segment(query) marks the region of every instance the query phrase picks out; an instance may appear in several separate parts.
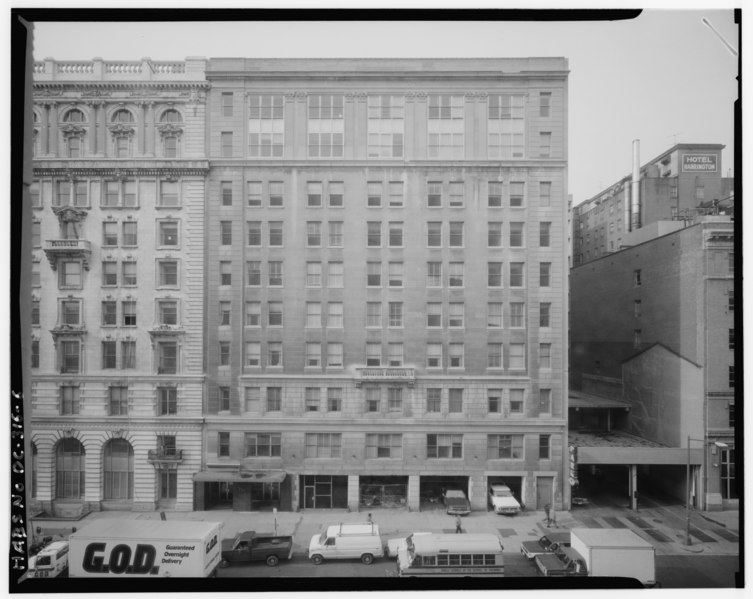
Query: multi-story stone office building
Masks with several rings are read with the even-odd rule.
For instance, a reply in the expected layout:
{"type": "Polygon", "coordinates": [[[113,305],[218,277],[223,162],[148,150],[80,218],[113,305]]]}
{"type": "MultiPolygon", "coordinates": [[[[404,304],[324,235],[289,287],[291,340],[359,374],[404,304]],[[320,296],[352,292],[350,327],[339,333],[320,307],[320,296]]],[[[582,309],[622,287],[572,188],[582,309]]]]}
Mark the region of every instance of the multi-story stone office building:
{"type": "Polygon", "coordinates": [[[196,506],[231,505],[240,510],[272,505],[285,509],[400,505],[415,509],[438,500],[443,489],[463,488],[475,509],[486,509],[489,483],[505,481],[529,508],[568,504],[566,435],[567,325],[567,61],[562,58],[402,60],[266,60],[210,59],[205,76],[211,85],[207,107],[209,177],[206,196],[206,433],[204,469],[195,476],[196,506]]]}
{"type": "Polygon", "coordinates": [[[31,503],[51,514],[74,516],[88,509],[192,509],[193,476],[202,464],[204,258],[203,239],[205,187],[208,165],[205,155],[205,61],[155,62],[147,59],[137,62],[58,62],[48,59],[34,64],[33,111],[34,181],[31,191],[32,207],[31,437],[33,458],[31,503]]]}

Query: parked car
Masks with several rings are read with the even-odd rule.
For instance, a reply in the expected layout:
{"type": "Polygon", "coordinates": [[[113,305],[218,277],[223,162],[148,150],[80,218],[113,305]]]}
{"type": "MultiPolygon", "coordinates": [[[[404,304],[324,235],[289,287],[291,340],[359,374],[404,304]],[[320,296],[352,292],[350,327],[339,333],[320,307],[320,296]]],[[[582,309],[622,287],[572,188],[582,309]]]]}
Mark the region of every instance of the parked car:
{"type": "Polygon", "coordinates": [[[510,516],[514,515],[520,512],[521,507],[519,502],[515,498],[512,492],[508,486],[503,484],[494,484],[490,486],[489,495],[495,513],[510,516]]]}
{"type": "Polygon", "coordinates": [[[447,513],[451,515],[468,515],[471,511],[470,504],[464,492],[460,490],[447,490],[444,496],[444,501],[447,513]]]}
{"type": "Polygon", "coordinates": [[[541,537],[535,541],[525,541],[521,543],[521,553],[529,559],[533,559],[538,555],[554,552],[561,546],[566,547],[570,547],[570,531],[566,532],[556,532],[550,533],[541,537]]]}
{"type": "Polygon", "coordinates": [[[293,549],[293,536],[258,535],[253,531],[238,533],[233,539],[223,539],[220,566],[224,568],[231,564],[246,563],[257,561],[264,561],[269,566],[276,566],[281,559],[291,560],[293,549]]]}

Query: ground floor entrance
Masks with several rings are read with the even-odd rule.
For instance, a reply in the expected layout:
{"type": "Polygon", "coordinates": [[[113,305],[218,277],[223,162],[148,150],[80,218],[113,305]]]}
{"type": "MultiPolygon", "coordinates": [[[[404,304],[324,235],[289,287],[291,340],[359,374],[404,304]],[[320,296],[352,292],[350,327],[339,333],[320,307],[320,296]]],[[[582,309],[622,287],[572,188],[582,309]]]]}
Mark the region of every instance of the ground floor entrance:
{"type": "Polygon", "coordinates": [[[421,476],[419,493],[420,497],[420,509],[423,511],[437,509],[444,509],[443,497],[446,490],[461,490],[468,498],[469,490],[469,476],[443,476],[421,476]]]}
{"type": "Polygon", "coordinates": [[[510,489],[514,497],[523,509],[524,505],[522,498],[523,498],[523,477],[519,476],[488,476],[487,481],[487,499],[488,509],[491,510],[492,508],[489,492],[492,485],[504,484],[510,489]]]}
{"type": "Polygon", "coordinates": [[[408,476],[361,476],[359,479],[359,506],[363,508],[382,507],[387,508],[402,507],[406,507],[408,494],[408,476]]]}
{"type": "Polygon", "coordinates": [[[299,480],[299,505],[304,509],[323,509],[346,508],[348,496],[348,477],[331,475],[300,475],[299,480]]]}

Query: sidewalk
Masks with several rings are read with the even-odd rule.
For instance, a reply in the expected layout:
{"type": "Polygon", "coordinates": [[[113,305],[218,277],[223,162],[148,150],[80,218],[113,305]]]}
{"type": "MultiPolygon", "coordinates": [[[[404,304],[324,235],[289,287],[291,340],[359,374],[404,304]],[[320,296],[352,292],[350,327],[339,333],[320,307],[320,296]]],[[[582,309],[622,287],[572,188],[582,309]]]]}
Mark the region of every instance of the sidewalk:
{"type": "MultiPolygon", "coordinates": [[[[685,545],[686,533],[685,510],[680,506],[662,506],[633,512],[627,509],[578,507],[572,512],[557,511],[558,530],[567,530],[578,527],[595,528],[630,528],[655,546],[658,555],[681,555],[689,552],[710,555],[739,555],[738,533],[739,515],[736,511],[705,513],[691,512],[691,546],[685,545]]],[[[466,533],[499,533],[506,551],[519,552],[521,542],[537,539],[547,532],[542,511],[525,511],[513,517],[500,516],[491,512],[475,512],[461,519],[466,533]]],[[[278,512],[276,516],[277,534],[294,536],[294,552],[306,554],[311,536],[324,531],[327,526],[341,522],[366,522],[367,512],[349,512],[343,509],[307,510],[299,512],[278,512]]],[[[384,541],[419,531],[455,533],[455,520],[441,509],[419,512],[402,509],[375,509],[371,511],[374,522],[379,524],[384,541]]],[[[223,521],[223,536],[229,537],[246,530],[274,533],[275,517],[272,512],[239,512],[227,510],[194,512],[164,512],[167,520],[223,521]]],[[[160,512],[95,511],[76,522],[57,520],[32,521],[34,529],[40,525],[44,535],[68,537],[74,526],[78,531],[94,520],[104,518],[160,520],[160,512]]]]}

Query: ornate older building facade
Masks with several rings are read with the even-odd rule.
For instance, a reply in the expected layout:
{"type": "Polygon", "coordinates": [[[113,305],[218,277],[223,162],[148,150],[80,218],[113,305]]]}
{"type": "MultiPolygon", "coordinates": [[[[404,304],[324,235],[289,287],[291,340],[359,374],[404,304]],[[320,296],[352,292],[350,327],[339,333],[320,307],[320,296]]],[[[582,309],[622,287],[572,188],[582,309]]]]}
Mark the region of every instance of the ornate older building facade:
{"type": "Polygon", "coordinates": [[[31,192],[33,211],[31,363],[33,479],[32,501],[51,515],[72,515],[98,509],[192,508],[192,474],[200,468],[202,443],[204,266],[201,240],[207,164],[204,139],[206,85],[203,59],[180,62],[106,62],[57,62],[49,59],[34,64],[34,181],[31,192]]]}

